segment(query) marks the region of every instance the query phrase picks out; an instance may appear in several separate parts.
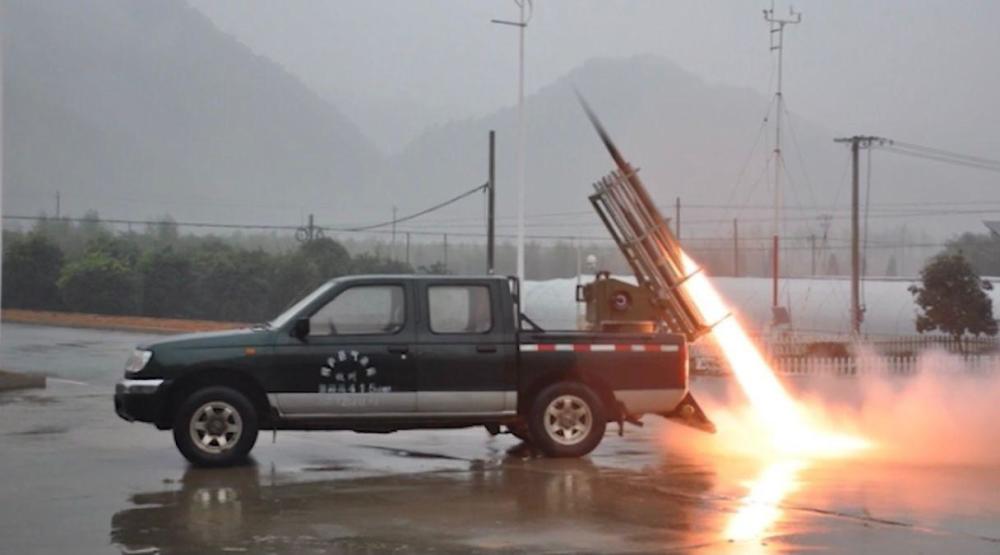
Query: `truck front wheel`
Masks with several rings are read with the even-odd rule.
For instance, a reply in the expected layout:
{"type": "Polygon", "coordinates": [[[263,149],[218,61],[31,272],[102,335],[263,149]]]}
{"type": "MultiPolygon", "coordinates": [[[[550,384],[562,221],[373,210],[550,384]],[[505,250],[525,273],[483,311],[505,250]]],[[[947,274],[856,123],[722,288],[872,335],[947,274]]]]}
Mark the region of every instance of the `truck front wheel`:
{"type": "Polygon", "coordinates": [[[196,466],[215,467],[231,466],[243,462],[254,445],[258,434],[258,420],[255,408],[244,394],[232,388],[217,386],[197,390],[180,403],[173,424],[173,434],[176,445],[185,458],[196,466]]]}
{"type": "Polygon", "coordinates": [[[528,423],[533,443],[546,455],[552,457],[581,457],[591,452],[602,440],[606,426],[606,421],[599,398],[591,389],[581,383],[569,382],[560,382],[549,386],[542,390],[532,403],[528,423]]]}

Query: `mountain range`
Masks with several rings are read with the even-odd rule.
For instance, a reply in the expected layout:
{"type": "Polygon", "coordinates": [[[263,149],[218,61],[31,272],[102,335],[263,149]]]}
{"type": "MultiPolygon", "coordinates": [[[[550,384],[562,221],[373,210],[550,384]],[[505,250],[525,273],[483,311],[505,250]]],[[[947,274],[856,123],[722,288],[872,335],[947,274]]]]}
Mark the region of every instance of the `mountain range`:
{"type": "MultiPolygon", "coordinates": [[[[116,0],[3,0],[4,212],[10,214],[52,213],[52,195],[61,192],[63,212],[78,215],[91,208],[108,217],[149,218],[168,213],[180,221],[298,225],[311,212],[325,225],[353,226],[390,219],[394,205],[401,217],[483,183],[487,175],[487,132],[496,130],[499,233],[511,234],[515,207],[517,110],[510,105],[485,116],[431,126],[402,148],[381,149],[350,119],[353,113],[370,122],[372,110],[383,114],[372,134],[383,144],[392,120],[406,117],[381,108],[376,94],[366,105],[364,91],[355,91],[349,112],[305,86],[298,78],[221,31],[197,10],[179,2],[116,0]]],[[[771,100],[757,91],[708,83],[661,57],[592,59],[526,98],[528,233],[575,236],[604,235],[587,204],[590,184],[611,169],[611,163],[575,99],[574,88],[588,98],[625,154],[641,171],[655,198],[665,206],[682,197],[692,235],[712,234],[736,205],[764,208],[772,202],[769,134],[771,100]]],[[[786,154],[786,205],[819,205],[846,198],[841,186],[846,155],[825,129],[786,113],[791,126],[786,154]]],[[[484,207],[481,200],[466,200],[407,225],[411,231],[481,234],[484,207]]],[[[761,210],[746,226],[767,229],[771,214],[761,210]]]]}

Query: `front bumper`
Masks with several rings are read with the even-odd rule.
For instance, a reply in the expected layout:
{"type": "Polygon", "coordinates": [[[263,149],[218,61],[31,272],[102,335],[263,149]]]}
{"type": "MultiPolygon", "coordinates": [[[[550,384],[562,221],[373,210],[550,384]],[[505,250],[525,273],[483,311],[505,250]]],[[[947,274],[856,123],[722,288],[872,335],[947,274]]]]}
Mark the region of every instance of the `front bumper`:
{"type": "Polygon", "coordinates": [[[161,412],[164,400],[167,382],[162,379],[123,379],[116,384],[114,398],[115,412],[123,419],[130,422],[137,421],[155,423],[161,412]]]}

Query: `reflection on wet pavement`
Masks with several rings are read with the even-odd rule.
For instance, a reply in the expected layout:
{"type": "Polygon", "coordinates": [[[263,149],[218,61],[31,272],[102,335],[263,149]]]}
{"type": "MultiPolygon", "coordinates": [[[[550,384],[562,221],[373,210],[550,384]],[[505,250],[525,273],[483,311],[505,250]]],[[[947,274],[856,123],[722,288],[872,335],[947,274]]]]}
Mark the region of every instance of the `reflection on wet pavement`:
{"type": "MultiPolygon", "coordinates": [[[[225,549],[264,549],[290,553],[326,549],[336,552],[363,553],[402,550],[457,552],[505,550],[524,551],[656,551],[658,546],[685,547],[685,539],[708,535],[691,532],[695,529],[690,498],[679,499],[643,491],[644,478],[635,472],[606,471],[587,460],[533,460],[505,459],[468,464],[467,469],[307,483],[284,483],[259,464],[231,471],[187,470],[178,490],[135,495],[131,501],[135,506],[116,513],[112,519],[112,541],[130,550],[154,546],[166,553],[204,552],[225,549]]],[[[700,473],[686,478],[693,496],[711,488],[711,476],[700,473]]]]}
{"type": "Polygon", "coordinates": [[[794,488],[797,475],[805,466],[804,462],[796,460],[781,460],[767,465],[749,487],[749,493],[742,499],[740,508],[729,520],[724,533],[727,539],[735,541],[743,541],[761,538],[782,515],[781,505],[785,498],[794,488]]]}
{"type": "MultiPolygon", "coordinates": [[[[995,466],[917,465],[883,461],[837,460],[762,462],[754,457],[723,456],[701,448],[683,429],[654,418],[620,438],[610,435],[593,455],[583,460],[539,460],[510,436],[489,437],[483,430],[419,431],[386,435],[280,432],[275,445],[265,433],[254,452],[256,464],[235,469],[205,470],[189,468],[174,448],[169,434],[138,424],[128,424],[113,416],[109,386],[56,383],[43,391],[0,393],[0,553],[151,553],[178,554],[224,552],[271,553],[491,552],[788,553],[819,551],[834,553],[1000,553],[1000,469],[995,466]]],[[[52,361],[71,372],[76,346],[70,355],[52,361]]],[[[118,360],[122,353],[101,351],[92,356],[118,360]]]]}

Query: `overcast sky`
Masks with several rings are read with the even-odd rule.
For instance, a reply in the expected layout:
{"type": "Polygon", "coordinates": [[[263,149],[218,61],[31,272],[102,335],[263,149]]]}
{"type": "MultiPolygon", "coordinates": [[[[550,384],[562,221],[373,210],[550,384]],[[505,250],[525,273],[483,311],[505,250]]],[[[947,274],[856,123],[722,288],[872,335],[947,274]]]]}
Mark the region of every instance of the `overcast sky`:
{"type": "MultiPolygon", "coordinates": [[[[987,156],[1000,149],[1000,117],[994,101],[1000,97],[1000,34],[997,29],[1000,1],[856,0],[804,1],[793,4],[803,15],[802,23],[786,31],[785,96],[789,109],[841,133],[871,133],[987,156]]],[[[384,0],[373,2],[190,0],[222,29],[285,67],[324,95],[404,103],[440,119],[476,116],[513,103],[516,93],[516,28],[489,24],[490,18],[517,18],[514,0],[384,0]]],[[[768,93],[772,77],[768,31],[761,12],[768,1],[640,0],[617,2],[602,0],[536,0],[527,36],[527,89],[529,94],[592,57],[653,53],[667,58],[710,81],[751,88],[768,93]]],[[[789,3],[778,1],[776,12],[786,15],[789,3]]]]}

